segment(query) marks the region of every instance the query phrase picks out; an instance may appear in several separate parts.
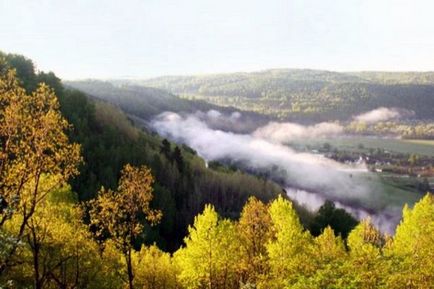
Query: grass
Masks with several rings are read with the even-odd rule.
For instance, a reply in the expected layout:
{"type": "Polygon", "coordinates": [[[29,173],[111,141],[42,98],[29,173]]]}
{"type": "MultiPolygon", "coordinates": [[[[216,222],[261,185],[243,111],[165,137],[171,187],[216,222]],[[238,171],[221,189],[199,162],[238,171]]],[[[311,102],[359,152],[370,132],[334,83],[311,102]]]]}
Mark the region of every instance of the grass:
{"type": "Polygon", "coordinates": [[[420,144],[425,145],[432,146],[434,150],[434,140],[421,140],[415,139],[413,140],[404,140],[404,141],[409,143],[420,144]]]}
{"type": "Polygon", "coordinates": [[[367,199],[361,198],[363,203],[365,203],[369,207],[378,210],[386,206],[396,206],[400,208],[406,203],[412,205],[420,199],[423,195],[418,192],[415,188],[411,186],[414,182],[414,180],[407,178],[402,178],[396,175],[392,176],[388,176],[381,174],[366,173],[359,176],[361,184],[369,185],[374,195],[369,196],[367,199]]]}
{"type": "Polygon", "coordinates": [[[344,137],[329,139],[327,138],[310,140],[306,140],[294,142],[294,145],[308,145],[316,147],[321,146],[325,143],[329,143],[333,148],[337,148],[339,150],[343,150],[363,152],[367,152],[371,149],[378,149],[378,148],[393,152],[405,154],[416,154],[434,157],[434,140],[410,140],[394,139],[356,136],[354,137],[344,137]]]}

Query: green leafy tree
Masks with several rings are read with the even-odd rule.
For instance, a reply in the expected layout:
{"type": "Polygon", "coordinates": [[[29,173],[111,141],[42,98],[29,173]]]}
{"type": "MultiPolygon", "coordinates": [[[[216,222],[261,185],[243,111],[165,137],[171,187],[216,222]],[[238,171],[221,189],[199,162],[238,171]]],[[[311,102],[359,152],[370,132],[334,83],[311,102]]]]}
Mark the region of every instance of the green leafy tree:
{"type": "Polygon", "coordinates": [[[359,288],[363,289],[378,288],[384,285],[385,264],[383,254],[383,248],[386,241],[384,237],[372,224],[369,220],[364,220],[348,235],[348,244],[350,252],[349,260],[346,264],[345,274],[348,279],[348,286],[351,288],[359,288]]]}
{"type": "Polygon", "coordinates": [[[319,209],[314,218],[310,226],[310,230],[314,236],[318,236],[327,226],[331,227],[335,233],[341,235],[345,239],[353,228],[358,224],[357,220],[343,209],[337,208],[333,202],[327,200],[319,209]]]}
{"type": "MultiPolygon", "coordinates": [[[[86,225],[82,223],[82,209],[75,204],[75,198],[70,189],[67,187],[51,192],[37,208],[34,214],[27,224],[21,246],[15,259],[19,262],[19,266],[11,268],[6,272],[6,279],[15,280],[14,285],[20,288],[31,286],[38,289],[47,288],[92,288],[102,268],[102,264],[97,244],[91,237],[86,225]]],[[[5,226],[13,232],[17,230],[22,221],[20,215],[15,215],[5,226]]],[[[44,178],[40,186],[50,186],[50,178],[44,178]]]]}
{"type": "Polygon", "coordinates": [[[388,288],[431,288],[434,283],[434,265],[432,261],[434,258],[434,197],[430,194],[428,194],[423,198],[411,209],[406,205],[403,211],[403,217],[402,221],[396,230],[395,236],[387,251],[388,255],[391,259],[390,267],[392,272],[388,280],[388,288]]]}
{"type": "Polygon", "coordinates": [[[322,234],[315,238],[314,243],[315,247],[314,252],[314,258],[316,265],[315,274],[304,282],[303,286],[298,286],[301,288],[346,288],[346,281],[344,277],[345,273],[343,269],[348,256],[343,240],[340,236],[336,236],[330,227],[326,227],[323,231],[322,234]]]}
{"type": "Polygon", "coordinates": [[[160,289],[172,289],[179,288],[177,277],[177,268],[172,260],[170,254],[163,252],[157,246],[153,245],[149,247],[143,246],[139,252],[135,252],[133,256],[134,267],[136,268],[135,275],[135,280],[137,288],[160,289]]]}
{"type": "Polygon", "coordinates": [[[269,259],[270,270],[268,288],[287,288],[312,274],[314,268],[314,264],[312,258],[312,238],[309,232],[304,230],[295,211],[291,202],[280,196],[270,204],[269,211],[272,222],[272,230],[274,234],[272,241],[268,243],[267,248],[269,259]]]}
{"type": "Polygon", "coordinates": [[[188,228],[189,233],[185,240],[185,247],[178,250],[175,255],[175,259],[180,269],[179,279],[186,288],[220,289],[233,288],[238,285],[236,270],[236,266],[238,261],[239,247],[234,224],[228,220],[221,220],[218,215],[213,206],[207,205],[202,213],[196,217],[193,226],[188,228]]]}

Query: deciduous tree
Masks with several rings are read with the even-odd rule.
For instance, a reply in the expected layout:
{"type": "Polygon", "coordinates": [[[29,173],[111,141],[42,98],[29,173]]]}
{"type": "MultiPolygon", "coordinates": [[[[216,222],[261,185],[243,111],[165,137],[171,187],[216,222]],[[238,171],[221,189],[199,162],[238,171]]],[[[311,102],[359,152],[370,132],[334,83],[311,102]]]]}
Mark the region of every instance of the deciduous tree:
{"type": "Polygon", "coordinates": [[[373,225],[369,219],[361,222],[350,234],[348,238],[348,242],[350,253],[349,261],[346,264],[346,270],[345,274],[348,279],[348,286],[363,289],[378,288],[383,285],[385,265],[383,255],[383,247],[385,243],[385,238],[373,225]]]}
{"type": "Polygon", "coordinates": [[[189,227],[189,234],[185,239],[186,246],[177,251],[175,255],[176,261],[180,269],[179,279],[186,288],[220,289],[235,288],[238,284],[236,269],[236,265],[238,261],[239,249],[234,224],[228,220],[221,220],[218,215],[213,206],[207,205],[202,213],[196,217],[193,226],[189,227]]]}
{"type": "Polygon", "coordinates": [[[271,203],[269,210],[272,222],[272,228],[274,235],[272,241],[268,243],[267,248],[269,258],[270,270],[268,288],[286,288],[297,282],[301,279],[306,278],[311,275],[314,269],[314,265],[312,257],[312,238],[309,232],[305,231],[299,220],[291,202],[280,196],[271,203]]]}
{"type": "Polygon", "coordinates": [[[241,247],[241,256],[238,262],[238,269],[241,276],[241,281],[245,284],[257,284],[259,280],[267,274],[268,270],[268,262],[266,246],[270,240],[271,236],[271,220],[267,205],[254,197],[250,197],[242,211],[240,219],[237,225],[237,230],[241,247]]]}
{"type": "Polygon", "coordinates": [[[423,198],[411,209],[406,205],[403,211],[403,218],[399,226],[397,227],[395,236],[390,246],[386,252],[388,256],[393,261],[390,265],[391,269],[391,274],[388,280],[388,288],[430,288],[434,283],[434,266],[433,262],[434,258],[434,197],[430,194],[428,194],[423,198]]]}
{"type": "MultiPolygon", "coordinates": [[[[20,216],[20,222],[13,236],[8,236],[8,244],[3,250],[0,261],[0,276],[10,264],[24,235],[26,227],[39,205],[51,191],[64,185],[69,178],[77,173],[77,164],[81,161],[78,144],[70,144],[65,133],[69,125],[59,112],[59,105],[53,90],[44,84],[40,84],[36,91],[29,95],[19,86],[14,70],[7,70],[0,78],[0,215],[0,230],[2,230],[5,223],[16,215],[20,216]],[[41,181],[45,176],[51,179],[50,186],[41,186],[41,181]]],[[[4,236],[4,230],[0,237],[4,236]]]]}
{"type": "Polygon", "coordinates": [[[127,268],[129,289],[133,288],[134,271],[132,261],[132,253],[135,240],[139,235],[143,233],[143,221],[140,216],[144,216],[151,224],[156,224],[161,219],[162,215],[161,211],[152,209],[150,205],[153,198],[152,188],[153,178],[149,169],[144,167],[137,168],[127,164],[122,170],[117,191],[107,190],[102,188],[96,199],[89,202],[90,206],[90,210],[91,224],[96,230],[97,237],[102,238],[109,237],[116,245],[125,257],[127,268]]]}

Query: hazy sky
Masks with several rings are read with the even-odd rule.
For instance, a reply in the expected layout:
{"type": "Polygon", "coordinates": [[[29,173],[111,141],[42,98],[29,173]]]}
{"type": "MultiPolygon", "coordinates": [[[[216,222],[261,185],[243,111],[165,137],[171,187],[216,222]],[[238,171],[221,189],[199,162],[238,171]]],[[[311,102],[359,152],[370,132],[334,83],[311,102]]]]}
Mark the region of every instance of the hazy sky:
{"type": "Polygon", "coordinates": [[[0,0],[0,50],[23,54],[33,59],[39,69],[53,71],[61,77],[66,79],[89,78],[147,77],[160,75],[242,71],[248,71],[279,67],[312,68],[335,70],[434,70],[434,0],[213,0],[71,0],[67,1],[51,0],[0,0]]]}

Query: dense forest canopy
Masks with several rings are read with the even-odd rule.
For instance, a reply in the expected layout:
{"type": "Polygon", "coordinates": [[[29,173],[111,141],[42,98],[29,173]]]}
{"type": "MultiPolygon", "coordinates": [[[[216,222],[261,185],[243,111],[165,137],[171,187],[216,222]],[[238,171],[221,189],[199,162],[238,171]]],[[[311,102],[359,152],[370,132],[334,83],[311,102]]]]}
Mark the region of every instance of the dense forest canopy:
{"type": "Polygon", "coordinates": [[[343,73],[317,70],[297,69],[275,69],[257,72],[207,75],[199,76],[173,76],[163,77],[133,82],[144,86],[160,88],[178,94],[183,95],[187,98],[205,100],[218,105],[233,106],[241,109],[255,111],[287,120],[311,121],[340,120],[346,120],[355,115],[381,107],[398,107],[414,111],[416,119],[432,119],[434,114],[434,73],[428,72],[424,73],[412,72],[395,73],[383,72],[365,72],[343,73]]]}
{"type": "MultiPolygon", "coordinates": [[[[165,90],[145,87],[131,84],[127,82],[121,82],[114,81],[113,83],[94,80],[86,80],[84,81],[72,81],[66,82],[66,85],[84,92],[90,96],[110,103],[122,109],[137,125],[146,127],[148,122],[161,113],[167,111],[187,113],[194,113],[200,111],[205,111],[216,110],[222,113],[230,114],[231,113],[239,113],[238,109],[231,107],[223,107],[199,100],[190,100],[184,99],[170,93],[165,90]]],[[[271,118],[255,112],[243,111],[242,118],[245,124],[242,128],[238,128],[238,130],[242,132],[254,129],[259,124],[263,124],[271,118]]],[[[231,128],[236,130],[237,128],[231,128]]]]}

